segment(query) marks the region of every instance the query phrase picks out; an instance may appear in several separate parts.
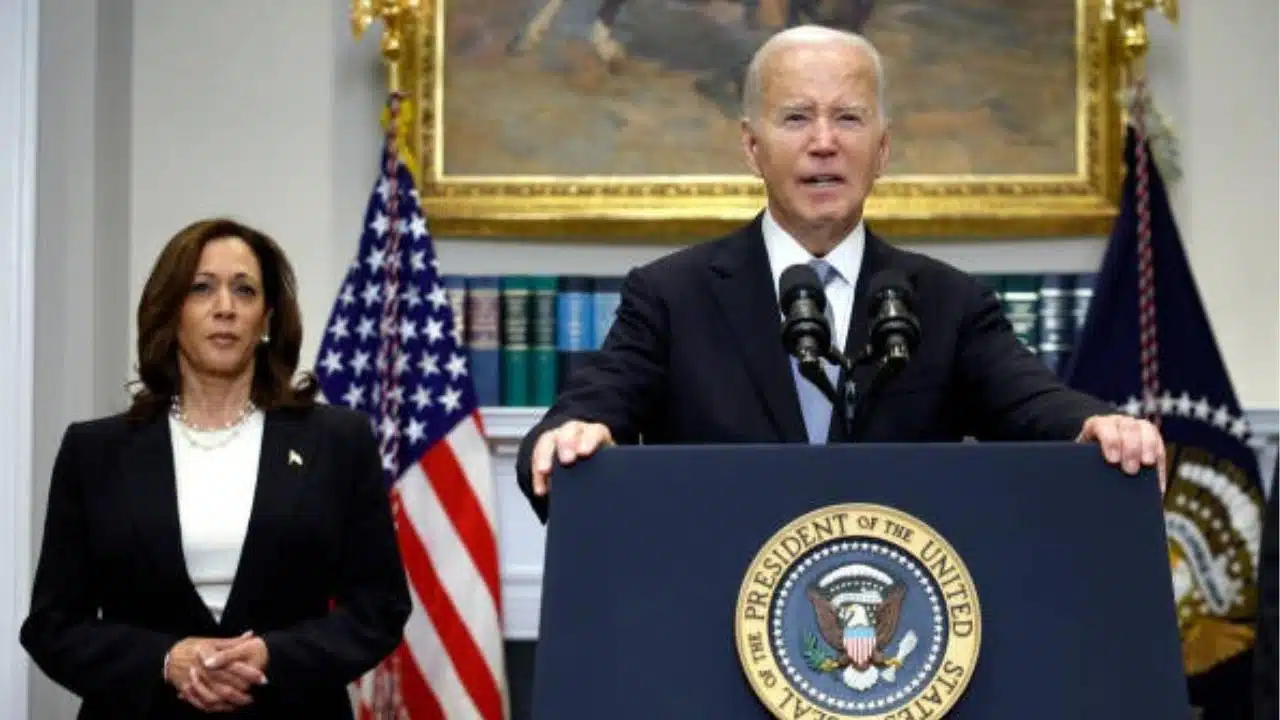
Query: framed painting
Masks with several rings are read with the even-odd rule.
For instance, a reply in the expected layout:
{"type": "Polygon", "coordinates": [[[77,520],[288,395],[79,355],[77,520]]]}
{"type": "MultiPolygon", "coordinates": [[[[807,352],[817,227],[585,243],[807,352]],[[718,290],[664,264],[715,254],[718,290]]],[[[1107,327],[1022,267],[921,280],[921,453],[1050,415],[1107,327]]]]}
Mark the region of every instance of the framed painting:
{"type": "Polygon", "coordinates": [[[407,54],[404,80],[413,100],[411,150],[418,161],[423,203],[435,233],[455,237],[496,237],[687,242],[726,230],[749,219],[764,205],[762,186],[746,167],[739,139],[739,93],[747,60],[769,34],[790,24],[815,23],[858,30],[879,47],[885,64],[891,113],[891,165],[867,203],[867,221],[885,236],[1039,237],[1105,233],[1112,221],[1121,173],[1122,116],[1117,102],[1118,54],[1111,27],[1102,21],[1102,0],[504,0],[421,0],[423,16],[407,54]]]}

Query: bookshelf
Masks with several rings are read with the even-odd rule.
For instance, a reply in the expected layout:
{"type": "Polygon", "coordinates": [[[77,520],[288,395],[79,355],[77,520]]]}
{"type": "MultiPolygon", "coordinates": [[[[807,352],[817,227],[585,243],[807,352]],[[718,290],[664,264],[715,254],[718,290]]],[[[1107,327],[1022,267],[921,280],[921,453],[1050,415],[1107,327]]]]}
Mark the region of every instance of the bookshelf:
{"type": "MultiPolygon", "coordinates": [[[[454,332],[468,351],[471,376],[481,405],[491,407],[535,407],[550,404],[568,376],[605,340],[617,307],[623,277],[616,275],[488,274],[480,275],[451,274],[441,278],[455,318],[462,318],[454,332]]],[[[1065,372],[1075,338],[1083,326],[1092,296],[1093,274],[1057,272],[1053,273],[992,273],[975,275],[998,296],[1018,338],[1058,374],[1065,372]]]]}

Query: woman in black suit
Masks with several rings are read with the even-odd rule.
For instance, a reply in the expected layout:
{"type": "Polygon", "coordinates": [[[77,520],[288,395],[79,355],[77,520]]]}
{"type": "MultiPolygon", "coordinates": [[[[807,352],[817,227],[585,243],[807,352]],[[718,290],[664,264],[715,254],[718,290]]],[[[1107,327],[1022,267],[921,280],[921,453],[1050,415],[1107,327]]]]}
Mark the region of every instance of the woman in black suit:
{"type": "Polygon", "coordinates": [[[395,650],[410,611],[410,598],[394,532],[377,444],[365,415],[314,401],[317,385],[309,374],[294,382],[303,334],[292,269],[278,246],[261,232],[229,220],[208,220],[184,228],[164,248],[144,289],[137,316],[140,388],[127,412],[69,426],[53,468],[42,547],[21,643],[49,677],[83,698],[80,718],[184,718],[222,711],[253,718],[351,718],[346,686],[395,650]]]}

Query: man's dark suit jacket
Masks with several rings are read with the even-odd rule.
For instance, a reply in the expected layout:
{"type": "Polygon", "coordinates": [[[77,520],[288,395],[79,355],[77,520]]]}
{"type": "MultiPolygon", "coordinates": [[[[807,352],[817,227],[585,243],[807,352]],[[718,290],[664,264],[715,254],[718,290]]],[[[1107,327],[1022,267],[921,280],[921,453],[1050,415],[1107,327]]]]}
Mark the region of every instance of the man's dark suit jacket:
{"type": "MultiPolygon", "coordinates": [[[[548,497],[534,497],[531,486],[530,453],[539,435],[571,418],[605,424],[617,443],[716,443],[808,442],[788,357],[780,340],[781,317],[761,228],[761,215],[733,234],[679,251],[627,273],[617,314],[603,346],[570,378],[558,399],[522,442],[517,461],[517,480],[544,524],[549,512],[548,497]]],[[[913,308],[921,326],[921,341],[901,375],[877,387],[859,409],[867,418],[854,442],[938,442],[964,439],[1074,440],[1087,416],[1115,412],[1109,404],[1066,388],[1045,365],[1019,343],[995,296],[969,275],[939,261],[891,247],[868,230],[846,348],[866,345],[870,304],[868,282],[879,270],[897,269],[915,286],[913,308]]]]}
{"type": "Polygon", "coordinates": [[[255,702],[233,716],[259,718],[351,718],[346,685],[390,653],[398,645],[411,603],[393,526],[376,443],[364,416],[342,408],[320,405],[308,410],[270,410],[265,419],[258,482],[241,559],[221,622],[215,622],[188,576],[182,549],[168,418],[135,426],[119,416],[72,424],[64,437],[53,470],[42,549],[34,580],[31,611],[21,630],[21,643],[48,676],[83,699],[79,718],[181,718],[210,717],[184,702],[162,678],[163,657],[176,642],[190,636],[233,637],[250,630],[265,639],[269,654],[266,685],[253,689],[255,702]]]}

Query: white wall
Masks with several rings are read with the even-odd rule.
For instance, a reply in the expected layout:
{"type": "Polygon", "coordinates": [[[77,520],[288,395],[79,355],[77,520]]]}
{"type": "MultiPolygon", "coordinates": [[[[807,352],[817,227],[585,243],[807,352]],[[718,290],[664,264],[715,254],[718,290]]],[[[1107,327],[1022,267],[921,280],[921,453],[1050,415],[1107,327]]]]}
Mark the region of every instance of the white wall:
{"type": "MultiPolygon", "coordinates": [[[[326,303],[345,262],[338,251],[340,237],[352,238],[360,216],[336,213],[335,200],[364,195],[372,163],[346,168],[336,160],[343,140],[335,126],[342,101],[335,83],[341,3],[324,4],[311,0],[236,1],[211,3],[194,0],[137,0],[134,4],[132,129],[135,142],[127,177],[131,186],[129,264],[130,303],[135,303],[160,247],[182,226],[205,215],[230,213],[258,226],[278,239],[289,253],[299,278],[304,317],[309,321],[310,358],[318,342],[317,327],[327,315],[326,303]]],[[[346,136],[357,137],[354,120],[346,136]]]]}
{"type": "Polygon", "coordinates": [[[0,645],[0,698],[6,711],[14,717],[27,716],[29,663],[14,639],[28,607],[27,586],[30,561],[30,511],[34,349],[34,254],[36,242],[35,189],[38,41],[38,15],[35,0],[17,0],[0,4],[0,98],[6,98],[0,105],[0,329],[0,399],[0,458],[0,517],[6,517],[11,536],[0,559],[0,636],[8,640],[0,645]]]}
{"type": "MultiPolygon", "coordinates": [[[[128,174],[131,161],[131,1],[123,0],[42,0],[39,4],[39,52],[35,274],[36,294],[33,390],[37,402],[32,419],[31,539],[37,548],[43,524],[49,474],[63,429],[70,421],[122,408],[131,310],[128,303],[128,174]]],[[[71,718],[78,703],[50,683],[40,672],[31,672],[32,718],[71,718]]]]}
{"type": "MultiPolygon", "coordinates": [[[[185,222],[212,213],[230,213],[262,227],[279,239],[297,267],[307,328],[303,357],[314,357],[322,321],[356,242],[365,198],[376,171],[381,78],[375,33],[355,42],[350,36],[346,0],[223,0],[42,0],[40,22],[36,280],[35,397],[40,399],[33,418],[32,532],[38,540],[53,453],[66,422],[122,407],[122,386],[132,365],[133,308],[156,251],[185,222]]],[[[1186,180],[1174,189],[1177,212],[1198,280],[1238,391],[1247,408],[1280,406],[1278,382],[1277,197],[1276,3],[1272,0],[1226,0],[1218,3],[1183,3],[1183,25],[1175,30],[1156,24],[1151,66],[1158,99],[1181,130],[1186,180]]],[[[445,239],[437,247],[448,272],[559,271],[565,261],[582,272],[614,273],[667,252],[670,246],[582,247],[445,239]]],[[[1077,238],[1051,242],[947,242],[917,246],[974,271],[1090,270],[1097,265],[1104,244],[1102,238],[1077,238]]],[[[33,672],[32,718],[70,718],[74,703],[33,672]]],[[[503,508],[504,523],[528,531],[530,515],[517,501],[503,508]]]]}
{"type": "Polygon", "coordinates": [[[1280,3],[1263,0],[1226,0],[1213,3],[1180,3],[1181,20],[1175,28],[1160,18],[1152,22],[1152,50],[1149,61],[1152,84],[1163,109],[1170,114],[1181,136],[1184,181],[1173,188],[1175,209],[1194,273],[1228,366],[1243,405],[1274,407],[1280,394],[1278,372],[1280,304],[1277,294],[1277,272],[1280,265],[1280,224],[1278,218],[1280,135],[1277,53],[1277,27],[1280,22],[1280,3]]]}
{"type": "Polygon", "coordinates": [[[1219,342],[1244,404],[1275,406],[1278,398],[1277,355],[1280,349],[1277,333],[1280,311],[1277,296],[1277,270],[1280,263],[1280,228],[1278,224],[1280,133],[1277,52],[1277,28],[1280,23],[1280,4],[1272,0],[1229,0],[1222,2],[1182,2],[1185,52],[1177,69],[1184,83],[1168,82],[1185,136],[1186,183],[1180,215],[1191,261],[1219,342]]]}

